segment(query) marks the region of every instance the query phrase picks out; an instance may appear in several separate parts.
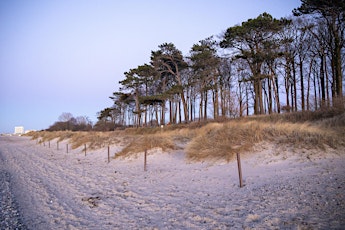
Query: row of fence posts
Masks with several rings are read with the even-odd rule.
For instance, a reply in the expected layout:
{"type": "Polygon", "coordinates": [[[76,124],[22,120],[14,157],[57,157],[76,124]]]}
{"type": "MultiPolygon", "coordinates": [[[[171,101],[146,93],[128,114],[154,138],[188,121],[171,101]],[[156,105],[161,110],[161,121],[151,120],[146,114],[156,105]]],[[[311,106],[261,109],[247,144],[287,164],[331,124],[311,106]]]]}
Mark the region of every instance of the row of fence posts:
{"type": "MultiPolygon", "coordinates": [[[[239,178],[239,185],[241,189],[243,186],[242,173],[241,162],[240,155],[237,151],[236,155],[237,157],[237,162],[239,178]]],[[[144,154],[144,171],[147,171],[147,149],[145,149],[144,154]]],[[[110,147],[108,144],[107,152],[108,160],[108,164],[110,161],[110,147]]],[[[86,144],[84,144],[84,152],[86,158],[87,149],[86,144]]],[[[68,153],[69,148],[67,142],[66,147],[66,153],[68,153]]],[[[59,150],[59,142],[57,142],[57,150],[59,150]]],[[[39,141],[40,145],[42,142],[37,140],[36,145],[39,141]]],[[[50,147],[50,140],[48,143],[49,149],[50,147]]],[[[45,147],[45,142],[43,142],[43,144],[45,147]]]]}
{"type": "MultiPolygon", "coordinates": [[[[147,151],[145,148],[144,155],[144,171],[147,171],[147,151]]],[[[108,144],[107,152],[108,160],[108,164],[110,161],[110,147],[108,144]]],[[[86,157],[87,149],[86,144],[84,144],[84,153],[86,157]]],[[[70,152],[69,151],[69,146],[67,142],[66,147],[66,153],[70,152]]],[[[37,144],[39,143],[41,146],[42,142],[42,141],[37,140],[36,143],[37,144]]],[[[59,141],[57,141],[57,150],[59,150],[59,141]]],[[[50,141],[48,141],[48,145],[50,149],[51,146],[50,141]]],[[[43,146],[45,146],[45,143],[47,142],[43,142],[43,146]]]]}
{"type": "MultiPolygon", "coordinates": [[[[110,147],[108,144],[108,149],[107,153],[108,159],[108,164],[110,161],[110,147]]],[[[36,142],[36,144],[38,144],[42,145],[42,142],[44,147],[46,146],[46,142],[43,142],[37,139],[36,142]]],[[[86,158],[87,152],[87,147],[85,143],[84,145],[84,149],[83,150],[86,158]]],[[[66,143],[66,153],[69,153],[69,145],[70,144],[66,143]]],[[[59,150],[59,141],[57,141],[56,147],[57,145],[57,150],[59,150]]],[[[50,148],[51,146],[50,141],[48,141],[48,147],[50,148]]]]}

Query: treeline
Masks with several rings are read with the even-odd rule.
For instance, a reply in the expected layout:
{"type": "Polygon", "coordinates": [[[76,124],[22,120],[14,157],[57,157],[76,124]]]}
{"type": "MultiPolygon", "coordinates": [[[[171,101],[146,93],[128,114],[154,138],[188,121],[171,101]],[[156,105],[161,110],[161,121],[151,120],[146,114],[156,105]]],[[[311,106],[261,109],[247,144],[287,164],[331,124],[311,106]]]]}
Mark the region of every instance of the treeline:
{"type": "Polygon", "coordinates": [[[60,115],[58,119],[59,121],[56,122],[47,129],[47,131],[62,131],[66,130],[75,131],[89,131],[94,129],[92,122],[89,118],[84,116],[80,116],[74,117],[71,113],[65,112],[60,115]]]}
{"type": "Polygon", "coordinates": [[[209,37],[193,45],[188,56],[184,56],[181,51],[177,49],[173,43],[166,43],[159,45],[158,50],[152,51],[149,64],[143,64],[124,73],[124,79],[120,81],[121,87],[119,92],[114,92],[110,98],[114,101],[112,106],[99,112],[97,126],[109,130],[118,127],[131,125],[136,126],[152,126],[223,118],[297,111],[307,111],[317,110],[324,107],[337,107],[344,108],[343,89],[345,35],[345,0],[302,0],[301,6],[293,11],[293,15],[288,18],[275,19],[269,13],[264,13],[255,18],[229,28],[217,39],[209,37]]]}
{"type": "Polygon", "coordinates": [[[54,122],[54,124],[49,127],[46,131],[111,131],[117,128],[125,128],[125,126],[124,126],[109,122],[105,122],[100,120],[95,124],[86,116],[80,116],[74,117],[71,113],[67,112],[63,112],[58,118],[58,121],[54,122]]]}

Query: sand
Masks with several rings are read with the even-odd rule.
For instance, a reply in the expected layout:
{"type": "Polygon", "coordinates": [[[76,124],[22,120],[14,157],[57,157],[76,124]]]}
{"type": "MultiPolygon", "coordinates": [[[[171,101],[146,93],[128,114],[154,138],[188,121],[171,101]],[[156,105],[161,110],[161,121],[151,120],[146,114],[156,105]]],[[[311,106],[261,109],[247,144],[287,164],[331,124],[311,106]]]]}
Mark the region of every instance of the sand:
{"type": "MultiPolygon", "coordinates": [[[[24,225],[31,229],[343,229],[345,225],[345,158],[344,149],[331,149],[319,150],[291,149],[266,143],[259,144],[253,152],[241,155],[244,187],[240,188],[237,167],[237,162],[201,162],[195,163],[186,161],[183,149],[164,153],[159,149],[149,150],[147,158],[147,172],[143,168],[144,152],[129,159],[112,159],[108,164],[107,147],[92,151],[88,149],[86,157],[82,148],[66,151],[67,142],[59,143],[60,149],[56,150],[56,142],[51,141],[51,147],[40,145],[26,137],[0,137],[0,169],[9,173],[11,177],[11,187],[24,225]]],[[[109,147],[112,156],[122,147],[113,145],[109,147]]]]}

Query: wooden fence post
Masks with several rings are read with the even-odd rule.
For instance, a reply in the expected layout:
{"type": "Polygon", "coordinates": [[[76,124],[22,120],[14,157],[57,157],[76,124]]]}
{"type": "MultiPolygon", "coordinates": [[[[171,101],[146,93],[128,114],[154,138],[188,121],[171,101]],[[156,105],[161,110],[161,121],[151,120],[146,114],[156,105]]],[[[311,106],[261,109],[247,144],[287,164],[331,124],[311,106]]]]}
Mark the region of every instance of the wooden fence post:
{"type": "Polygon", "coordinates": [[[237,153],[237,158],[238,168],[239,178],[240,188],[244,187],[243,186],[242,179],[242,171],[241,166],[240,155],[241,154],[237,153]]]}
{"type": "Polygon", "coordinates": [[[108,164],[110,161],[110,146],[108,144],[108,164]]]}
{"type": "Polygon", "coordinates": [[[147,171],[147,151],[145,148],[144,157],[144,171],[147,171]]]}
{"type": "Polygon", "coordinates": [[[84,144],[84,145],[85,157],[86,155],[86,144],[84,144]]]}
{"type": "Polygon", "coordinates": [[[68,153],[68,144],[66,144],[66,153],[68,153]]]}

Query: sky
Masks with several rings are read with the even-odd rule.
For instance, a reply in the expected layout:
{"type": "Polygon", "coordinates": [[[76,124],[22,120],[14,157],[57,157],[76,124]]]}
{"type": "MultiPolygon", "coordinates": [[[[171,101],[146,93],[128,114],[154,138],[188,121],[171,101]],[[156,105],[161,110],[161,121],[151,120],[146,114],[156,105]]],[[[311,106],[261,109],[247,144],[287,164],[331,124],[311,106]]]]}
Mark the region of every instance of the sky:
{"type": "Polygon", "coordinates": [[[301,5],[299,0],[159,0],[56,0],[1,0],[0,5],[0,133],[14,133],[14,126],[24,126],[25,130],[37,130],[46,129],[55,122],[62,113],[72,113],[74,117],[87,115],[95,124],[98,112],[113,105],[109,96],[120,88],[118,82],[124,79],[124,72],[150,61],[151,51],[158,50],[159,45],[166,42],[171,42],[187,56],[191,47],[199,41],[211,36],[218,37],[228,28],[266,12],[277,18],[290,16],[293,9],[301,5]]]}

